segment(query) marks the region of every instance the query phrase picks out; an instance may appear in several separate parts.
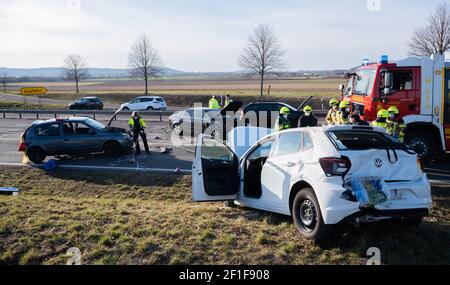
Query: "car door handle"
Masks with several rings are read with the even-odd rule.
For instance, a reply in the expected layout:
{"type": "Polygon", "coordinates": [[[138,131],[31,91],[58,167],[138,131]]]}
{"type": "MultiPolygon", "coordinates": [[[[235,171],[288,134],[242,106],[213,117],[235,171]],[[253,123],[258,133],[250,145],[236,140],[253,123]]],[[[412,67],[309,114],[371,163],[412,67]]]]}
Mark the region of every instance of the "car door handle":
{"type": "Polygon", "coordinates": [[[287,167],[295,167],[297,164],[293,162],[289,162],[288,164],[287,162],[287,167]]]}

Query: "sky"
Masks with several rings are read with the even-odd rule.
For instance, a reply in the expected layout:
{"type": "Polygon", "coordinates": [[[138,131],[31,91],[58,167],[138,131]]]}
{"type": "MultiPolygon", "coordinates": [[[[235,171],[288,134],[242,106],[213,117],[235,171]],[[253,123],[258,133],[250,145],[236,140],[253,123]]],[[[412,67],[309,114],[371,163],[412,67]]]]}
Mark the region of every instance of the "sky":
{"type": "Polygon", "coordinates": [[[119,68],[128,68],[128,52],[139,34],[149,34],[154,46],[159,50],[164,66],[184,71],[215,72],[239,70],[238,58],[246,44],[249,35],[258,24],[267,24],[272,26],[285,53],[285,59],[289,70],[315,70],[348,68],[358,65],[364,57],[376,61],[381,54],[388,54],[392,59],[408,56],[408,43],[415,29],[425,24],[435,7],[444,0],[276,0],[74,0],[0,0],[0,67],[16,68],[61,67],[64,57],[69,54],[81,54],[90,67],[119,68]]]}

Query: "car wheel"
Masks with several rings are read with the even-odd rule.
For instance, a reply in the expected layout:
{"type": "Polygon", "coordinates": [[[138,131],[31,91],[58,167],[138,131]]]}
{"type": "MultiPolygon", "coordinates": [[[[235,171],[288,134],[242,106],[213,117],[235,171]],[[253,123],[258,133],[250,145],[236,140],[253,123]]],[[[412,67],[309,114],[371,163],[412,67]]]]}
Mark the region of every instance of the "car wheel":
{"type": "Polygon", "coordinates": [[[431,134],[423,132],[413,132],[407,134],[405,138],[405,143],[409,145],[418,155],[419,159],[425,164],[429,162],[436,154],[436,149],[433,136],[431,134]]]}
{"type": "Polygon", "coordinates": [[[119,155],[122,151],[122,147],[121,146],[118,142],[114,141],[110,141],[105,144],[103,149],[105,154],[108,156],[115,156],[119,155]]]}
{"type": "Polygon", "coordinates": [[[45,152],[42,148],[38,147],[32,147],[31,149],[27,151],[27,155],[30,161],[31,161],[36,164],[40,164],[44,161],[46,157],[46,153],[45,152]]]}
{"type": "Polygon", "coordinates": [[[131,110],[127,107],[123,107],[122,110],[124,111],[128,111],[131,110]]]}
{"type": "Polygon", "coordinates": [[[147,106],[147,111],[154,111],[154,108],[150,106],[148,108],[147,106]]]}
{"type": "Polygon", "coordinates": [[[178,136],[182,136],[183,134],[183,130],[180,124],[175,124],[173,127],[173,133],[178,136]]]}
{"type": "Polygon", "coordinates": [[[320,242],[328,237],[330,230],[330,226],[325,225],[322,216],[321,212],[320,207],[313,189],[307,188],[300,191],[295,197],[292,207],[292,214],[294,223],[299,233],[308,239],[313,240],[316,242],[320,242]]]}

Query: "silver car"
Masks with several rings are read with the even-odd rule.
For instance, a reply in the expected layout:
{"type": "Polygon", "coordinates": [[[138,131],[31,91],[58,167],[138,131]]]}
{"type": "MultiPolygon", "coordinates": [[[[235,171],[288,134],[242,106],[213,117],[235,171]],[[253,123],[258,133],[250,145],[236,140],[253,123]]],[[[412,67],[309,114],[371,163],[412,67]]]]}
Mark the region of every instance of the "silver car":
{"type": "Polygon", "coordinates": [[[34,163],[38,164],[43,162],[47,156],[59,155],[82,154],[97,153],[104,152],[108,155],[117,155],[123,152],[128,151],[133,147],[133,140],[131,136],[125,129],[110,127],[106,127],[102,124],[90,118],[80,117],[70,117],[72,118],[57,119],[42,121],[36,121],[22,134],[19,151],[26,152],[29,159],[34,163]]]}

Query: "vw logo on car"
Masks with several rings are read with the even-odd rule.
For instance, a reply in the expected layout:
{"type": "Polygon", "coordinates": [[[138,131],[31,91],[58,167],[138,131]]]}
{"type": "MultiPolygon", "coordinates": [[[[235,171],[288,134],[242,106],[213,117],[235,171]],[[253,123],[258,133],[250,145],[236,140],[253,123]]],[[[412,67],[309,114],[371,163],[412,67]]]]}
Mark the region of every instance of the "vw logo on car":
{"type": "Polygon", "coordinates": [[[383,162],[382,159],[378,158],[376,159],[375,160],[375,165],[377,168],[381,168],[383,166],[383,162]]]}

